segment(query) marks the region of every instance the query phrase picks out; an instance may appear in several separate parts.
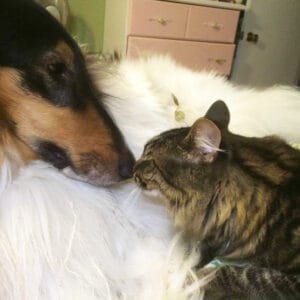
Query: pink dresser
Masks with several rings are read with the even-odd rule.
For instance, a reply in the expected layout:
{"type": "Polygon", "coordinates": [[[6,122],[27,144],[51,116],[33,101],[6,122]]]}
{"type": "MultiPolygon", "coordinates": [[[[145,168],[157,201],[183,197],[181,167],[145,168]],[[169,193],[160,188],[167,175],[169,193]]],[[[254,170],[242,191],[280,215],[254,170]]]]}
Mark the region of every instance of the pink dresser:
{"type": "Polygon", "coordinates": [[[122,49],[115,47],[118,51],[126,53],[128,57],[134,58],[144,55],[156,53],[168,54],[172,56],[179,62],[195,70],[214,70],[220,74],[229,75],[231,71],[235,47],[235,40],[240,14],[239,10],[228,9],[165,1],[151,0],[128,0],[126,19],[124,25],[123,40],[120,44],[122,49]]]}

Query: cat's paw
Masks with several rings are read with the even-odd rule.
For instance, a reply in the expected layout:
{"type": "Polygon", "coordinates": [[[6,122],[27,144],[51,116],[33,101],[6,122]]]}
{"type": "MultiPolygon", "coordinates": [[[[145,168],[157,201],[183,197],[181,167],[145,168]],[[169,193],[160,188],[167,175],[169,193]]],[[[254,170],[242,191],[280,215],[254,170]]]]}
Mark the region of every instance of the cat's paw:
{"type": "Polygon", "coordinates": [[[156,189],[158,188],[158,184],[156,178],[157,169],[153,160],[141,160],[143,161],[138,161],[135,166],[134,173],[134,178],[137,184],[144,189],[151,190],[156,189]]]}

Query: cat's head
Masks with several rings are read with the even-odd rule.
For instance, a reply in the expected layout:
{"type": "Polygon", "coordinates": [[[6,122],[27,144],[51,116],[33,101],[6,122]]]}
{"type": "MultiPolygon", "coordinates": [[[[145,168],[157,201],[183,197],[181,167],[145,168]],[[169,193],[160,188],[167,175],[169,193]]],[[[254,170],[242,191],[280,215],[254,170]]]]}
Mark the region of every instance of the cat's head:
{"type": "Polygon", "coordinates": [[[199,177],[209,177],[213,164],[220,155],[224,154],[222,147],[222,134],[227,132],[230,116],[229,111],[225,103],[219,100],[212,104],[205,116],[199,119],[190,127],[175,129],[162,133],[149,141],[145,146],[144,151],[142,156],[135,166],[135,180],[142,188],[150,190],[155,189],[161,190],[159,185],[163,180],[170,185],[179,190],[185,191],[193,187],[196,181],[199,182],[199,177]],[[160,177],[158,179],[158,172],[160,177]]]}

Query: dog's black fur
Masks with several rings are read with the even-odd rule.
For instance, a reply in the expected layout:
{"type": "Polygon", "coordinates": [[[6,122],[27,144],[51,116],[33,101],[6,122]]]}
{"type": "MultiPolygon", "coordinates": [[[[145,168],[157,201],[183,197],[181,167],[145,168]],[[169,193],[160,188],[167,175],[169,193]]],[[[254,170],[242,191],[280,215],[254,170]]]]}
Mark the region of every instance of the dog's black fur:
{"type": "Polygon", "coordinates": [[[53,103],[60,106],[71,106],[75,108],[84,106],[83,95],[88,92],[88,98],[95,100],[95,90],[88,78],[82,55],[76,44],[62,26],[53,18],[49,15],[47,11],[37,5],[33,1],[19,0],[3,0],[0,5],[0,20],[1,24],[0,31],[0,65],[17,69],[23,72],[24,78],[24,86],[41,95],[53,103]],[[68,70],[64,62],[58,57],[53,56],[50,63],[45,66],[47,57],[43,55],[55,46],[62,39],[72,50],[76,57],[74,66],[74,70],[68,70]],[[44,75],[40,73],[39,66],[48,68],[48,78],[40,78],[44,75]]]}
{"type": "MultiPolygon", "coordinates": [[[[51,163],[58,168],[72,167],[75,172],[96,184],[107,184],[131,176],[134,159],[127,147],[120,132],[101,103],[101,95],[94,85],[87,71],[84,58],[78,46],[66,30],[47,11],[32,0],[0,0],[0,77],[0,131],[7,130],[24,143],[39,157],[51,163]],[[88,109],[95,125],[86,126],[90,128],[83,131],[77,141],[72,140],[68,145],[67,139],[63,141],[61,137],[57,138],[50,138],[53,134],[50,123],[46,127],[47,134],[29,134],[27,125],[26,134],[22,130],[22,122],[16,118],[9,107],[16,97],[9,91],[5,90],[4,79],[9,72],[14,79],[18,76],[15,85],[24,95],[24,101],[30,101],[34,98],[45,104],[45,108],[40,108],[44,113],[39,118],[45,118],[49,111],[46,107],[46,103],[55,109],[55,114],[59,115],[58,108],[67,111],[65,122],[53,127],[53,130],[63,131],[68,121],[67,116],[72,120],[80,114],[86,111],[86,115],[81,116],[82,122],[89,122],[88,109]],[[81,151],[79,138],[82,138],[82,145],[87,144],[89,140],[83,141],[90,134],[96,149],[91,148],[81,151]],[[101,133],[92,128],[97,127],[95,114],[95,110],[105,130],[101,133]],[[105,177],[102,172],[112,173],[109,180],[100,178],[105,177]],[[103,134],[107,149],[103,150],[103,134]],[[114,153],[114,158],[109,154],[110,150],[114,153]],[[81,163],[76,165],[78,158],[81,163]],[[12,102],[8,100],[11,96],[12,102]],[[85,154],[83,159],[81,153],[85,154]],[[92,163],[98,165],[93,167],[92,163]],[[100,174],[95,176],[95,172],[100,174]]],[[[72,132],[71,125],[67,125],[68,130],[60,136],[77,135],[76,129],[72,132]]],[[[32,104],[32,113],[36,114],[36,106],[32,104]]],[[[25,104],[19,99],[16,105],[21,106],[25,104]]],[[[0,148],[5,146],[0,144],[0,148]]]]}

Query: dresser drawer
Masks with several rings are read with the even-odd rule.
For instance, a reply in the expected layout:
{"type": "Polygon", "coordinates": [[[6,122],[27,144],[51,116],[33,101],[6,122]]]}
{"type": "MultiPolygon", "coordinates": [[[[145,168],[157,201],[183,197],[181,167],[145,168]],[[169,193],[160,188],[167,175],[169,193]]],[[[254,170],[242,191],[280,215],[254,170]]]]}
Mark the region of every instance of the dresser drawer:
{"type": "Polygon", "coordinates": [[[186,38],[195,40],[230,43],[233,43],[235,36],[240,12],[232,10],[211,8],[207,7],[191,6],[189,20],[188,19],[186,38]]]}
{"type": "Polygon", "coordinates": [[[180,39],[184,38],[189,10],[187,6],[185,5],[167,2],[143,0],[131,0],[130,5],[130,10],[128,31],[128,35],[143,36],[155,37],[176,38],[180,39]]]}
{"type": "Polygon", "coordinates": [[[127,56],[131,58],[138,58],[140,55],[157,53],[160,54],[167,54],[175,58],[175,60],[184,65],[195,70],[214,70],[220,74],[228,75],[230,74],[235,45],[233,44],[221,44],[191,41],[173,40],[137,37],[129,37],[128,40],[127,56]]]}

